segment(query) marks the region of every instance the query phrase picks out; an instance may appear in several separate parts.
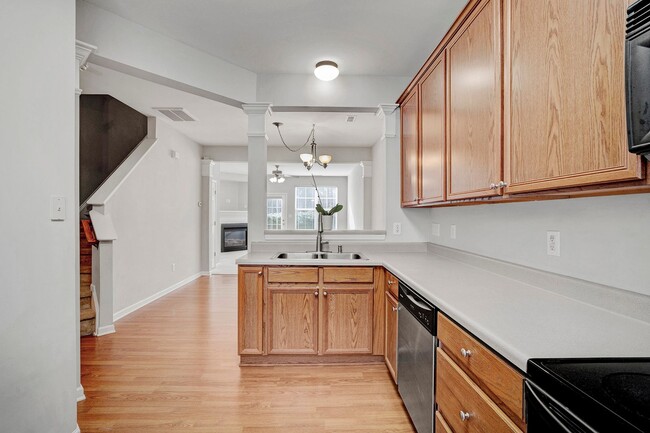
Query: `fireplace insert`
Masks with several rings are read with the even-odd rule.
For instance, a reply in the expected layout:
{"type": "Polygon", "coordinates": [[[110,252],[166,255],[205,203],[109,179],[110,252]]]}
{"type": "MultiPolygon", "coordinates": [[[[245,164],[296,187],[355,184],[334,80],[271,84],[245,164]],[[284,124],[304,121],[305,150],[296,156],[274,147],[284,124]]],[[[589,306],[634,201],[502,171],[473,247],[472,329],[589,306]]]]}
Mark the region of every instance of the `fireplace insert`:
{"type": "Polygon", "coordinates": [[[248,240],[247,233],[247,223],[230,223],[221,225],[221,252],[238,251],[247,250],[247,244],[248,240]]]}

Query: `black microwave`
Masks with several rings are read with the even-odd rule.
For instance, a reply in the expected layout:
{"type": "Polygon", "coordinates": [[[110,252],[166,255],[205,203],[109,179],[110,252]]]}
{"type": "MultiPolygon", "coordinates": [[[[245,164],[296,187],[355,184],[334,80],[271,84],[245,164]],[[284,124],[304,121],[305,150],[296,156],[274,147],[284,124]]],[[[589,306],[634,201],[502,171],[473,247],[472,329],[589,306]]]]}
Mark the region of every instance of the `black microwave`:
{"type": "Polygon", "coordinates": [[[636,154],[644,155],[650,160],[650,0],[639,0],[630,6],[627,11],[626,30],[625,64],[626,72],[626,96],[628,143],[629,151],[636,154]]]}

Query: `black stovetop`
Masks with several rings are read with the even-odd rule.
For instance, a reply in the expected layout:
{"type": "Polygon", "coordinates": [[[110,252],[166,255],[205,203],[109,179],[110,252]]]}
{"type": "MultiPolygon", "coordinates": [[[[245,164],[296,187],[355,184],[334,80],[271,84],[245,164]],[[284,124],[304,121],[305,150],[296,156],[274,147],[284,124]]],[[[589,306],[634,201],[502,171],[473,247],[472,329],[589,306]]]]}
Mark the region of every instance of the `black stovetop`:
{"type": "Polygon", "coordinates": [[[598,431],[616,433],[639,432],[650,433],[650,358],[602,358],[598,359],[533,359],[528,362],[528,375],[532,381],[598,431]]]}

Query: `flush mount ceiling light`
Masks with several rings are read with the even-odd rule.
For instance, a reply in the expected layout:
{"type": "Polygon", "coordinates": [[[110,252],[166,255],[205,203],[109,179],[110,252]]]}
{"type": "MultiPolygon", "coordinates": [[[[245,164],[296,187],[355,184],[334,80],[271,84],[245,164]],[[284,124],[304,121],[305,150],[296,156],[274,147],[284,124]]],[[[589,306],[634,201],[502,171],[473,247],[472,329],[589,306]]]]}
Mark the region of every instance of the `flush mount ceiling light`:
{"type": "Polygon", "coordinates": [[[272,171],[272,175],[269,179],[269,182],[274,183],[284,183],[285,181],[285,176],[281,170],[279,170],[279,165],[275,165],[276,169],[272,171]]]}
{"type": "Polygon", "coordinates": [[[323,81],[329,81],[333,80],[338,77],[339,73],[338,65],[334,62],[329,60],[325,60],[317,63],[314,72],[315,76],[319,79],[323,81]]]}
{"type": "Polygon", "coordinates": [[[312,125],[312,129],[305,143],[297,149],[293,149],[288,146],[284,140],[280,130],[281,122],[273,122],[273,125],[277,127],[280,138],[285,147],[292,152],[297,152],[309,144],[311,148],[311,153],[301,153],[300,158],[307,170],[311,170],[314,164],[317,164],[326,169],[328,165],[332,160],[332,155],[318,155],[317,152],[315,138],[315,124],[312,125]]]}

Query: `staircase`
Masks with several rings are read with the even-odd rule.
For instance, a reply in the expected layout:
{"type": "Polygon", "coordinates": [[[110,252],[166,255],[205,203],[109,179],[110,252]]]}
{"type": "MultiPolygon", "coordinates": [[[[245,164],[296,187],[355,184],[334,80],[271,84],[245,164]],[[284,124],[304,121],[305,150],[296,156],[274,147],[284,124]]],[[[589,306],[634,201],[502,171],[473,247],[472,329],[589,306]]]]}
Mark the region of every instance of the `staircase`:
{"type": "Polygon", "coordinates": [[[81,337],[92,335],[95,331],[95,323],[96,313],[93,300],[91,287],[92,281],[92,241],[94,241],[94,236],[88,220],[82,220],[80,223],[80,333],[81,337]],[[90,242],[88,236],[90,234],[90,242]]]}

